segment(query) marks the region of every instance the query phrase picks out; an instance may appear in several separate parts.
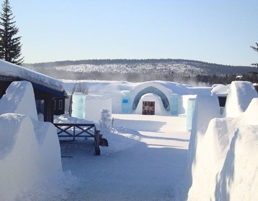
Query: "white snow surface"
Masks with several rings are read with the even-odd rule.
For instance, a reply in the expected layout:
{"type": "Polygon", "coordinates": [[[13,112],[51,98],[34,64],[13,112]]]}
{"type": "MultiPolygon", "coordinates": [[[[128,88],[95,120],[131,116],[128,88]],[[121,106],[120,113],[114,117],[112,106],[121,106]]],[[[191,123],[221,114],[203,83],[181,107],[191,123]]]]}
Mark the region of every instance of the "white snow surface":
{"type": "Polygon", "coordinates": [[[21,66],[18,66],[14,64],[4,61],[0,59],[0,75],[3,76],[18,78],[26,80],[49,87],[58,91],[63,91],[63,84],[62,82],[58,80],[43,74],[30,70],[21,66]]]}
{"type": "Polygon", "coordinates": [[[220,96],[224,97],[227,96],[230,85],[216,84],[215,83],[212,87],[211,94],[214,95],[220,96]]]}
{"type": "Polygon", "coordinates": [[[25,114],[31,118],[36,120],[38,119],[37,114],[33,89],[31,83],[26,81],[22,81],[18,82],[19,81],[15,82],[12,82],[6,91],[6,93],[0,100],[0,105],[2,105],[2,107],[0,107],[0,114],[11,113],[25,114]]]}
{"type": "Polygon", "coordinates": [[[254,89],[251,83],[247,82],[235,81],[230,86],[224,115],[220,116],[217,111],[218,104],[213,103],[207,104],[207,100],[203,98],[197,98],[190,143],[189,146],[189,183],[190,189],[188,195],[188,201],[201,200],[233,200],[258,200],[258,195],[257,191],[258,183],[257,177],[258,163],[256,159],[258,156],[258,119],[257,110],[258,102],[257,93],[254,89]]]}
{"type": "Polygon", "coordinates": [[[58,195],[54,193],[53,197],[60,196],[65,197],[65,191],[64,186],[75,185],[77,179],[71,176],[70,172],[64,173],[62,170],[62,166],[59,142],[54,125],[48,122],[41,122],[36,119],[37,115],[33,90],[30,82],[23,81],[21,82],[13,82],[8,88],[5,94],[0,101],[0,179],[0,195],[1,201],[18,200],[48,200],[47,192],[54,188],[62,193],[58,195]],[[43,192],[44,198],[37,197],[43,192]],[[63,186],[60,185],[60,181],[63,181],[63,186]],[[52,181],[51,185],[48,181],[52,181]]]}
{"type": "MultiPolygon", "coordinates": [[[[7,91],[7,95],[0,100],[0,108],[14,108],[9,110],[1,109],[0,122],[0,193],[1,201],[24,200],[115,200],[191,200],[257,200],[258,174],[257,150],[258,140],[258,122],[257,117],[258,101],[257,94],[249,82],[232,82],[229,92],[224,115],[220,115],[217,97],[206,94],[197,95],[193,127],[191,133],[186,130],[186,118],[182,117],[162,116],[149,116],[134,114],[113,114],[114,121],[112,127],[100,130],[109,143],[109,147],[101,147],[101,156],[94,156],[93,140],[78,139],[74,142],[59,142],[57,137],[55,128],[52,124],[38,121],[33,112],[16,108],[26,108],[29,101],[34,108],[31,88],[28,83],[14,84],[7,91]]],[[[100,92],[97,94],[110,94],[136,87],[140,83],[114,82],[98,82],[86,82],[91,92],[100,92]]],[[[31,74],[31,77],[56,87],[70,86],[69,82],[64,82],[48,79],[43,76],[31,74]]],[[[55,122],[86,122],[66,115],[56,117],[55,122]]],[[[184,86],[180,88],[185,90],[186,94],[191,94],[188,87],[184,86]]],[[[164,82],[158,82],[169,87],[177,85],[164,82]]],[[[15,71],[7,73],[15,76],[19,74],[15,71]]],[[[175,88],[170,88],[172,93],[175,88]]]]}

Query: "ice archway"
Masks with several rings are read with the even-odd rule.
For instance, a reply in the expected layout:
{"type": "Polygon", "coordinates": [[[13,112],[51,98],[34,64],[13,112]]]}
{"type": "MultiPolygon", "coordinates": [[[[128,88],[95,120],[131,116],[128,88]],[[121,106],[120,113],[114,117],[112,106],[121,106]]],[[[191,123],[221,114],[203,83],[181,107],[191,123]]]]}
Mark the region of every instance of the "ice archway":
{"type": "Polygon", "coordinates": [[[160,90],[159,89],[152,86],[148,87],[143,89],[139,92],[138,93],[134,98],[132,108],[132,110],[135,110],[136,109],[139,102],[139,101],[143,95],[150,93],[152,93],[158,95],[161,99],[164,107],[168,112],[170,109],[169,101],[168,99],[164,93],[160,90]]]}
{"type": "Polygon", "coordinates": [[[161,98],[164,108],[166,111],[170,111],[171,109],[171,103],[172,91],[168,88],[164,86],[160,83],[156,82],[146,82],[135,87],[131,92],[131,98],[132,102],[131,103],[131,108],[133,112],[137,107],[142,96],[149,93],[155,94],[161,98]]]}

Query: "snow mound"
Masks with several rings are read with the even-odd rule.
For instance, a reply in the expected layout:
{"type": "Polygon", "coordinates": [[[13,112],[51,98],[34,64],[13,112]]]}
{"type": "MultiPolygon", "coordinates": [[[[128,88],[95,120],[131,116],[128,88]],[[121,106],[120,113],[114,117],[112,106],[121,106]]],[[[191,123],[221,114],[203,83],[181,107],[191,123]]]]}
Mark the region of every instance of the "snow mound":
{"type": "Polygon", "coordinates": [[[237,112],[233,114],[228,108],[227,113],[230,117],[219,118],[214,116],[208,123],[206,117],[210,115],[210,111],[200,109],[198,105],[202,105],[197,100],[197,106],[195,112],[193,124],[194,129],[192,130],[189,148],[189,155],[190,175],[191,187],[188,193],[188,200],[194,201],[199,199],[206,200],[258,200],[258,194],[255,188],[258,184],[258,179],[257,175],[258,163],[256,159],[258,156],[258,122],[257,113],[253,112],[258,106],[258,98],[252,99],[255,95],[249,83],[245,82],[236,82],[230,87],[228,105],[231,103],[237,107],[237,112]],[[200,123],[204,119],[206,119],[204,125],[208,125],[207,129],[199,130],[200,123]],[[249,105],[247,109],[245,107],[247,103],[249,105]],[[238,114],[238,117],[231,117],[238,114]],[[243,93],[246,96],[242,97],[243,93]]]}
{"type": "Polygon", "coordinates": [[[134,130],[122,127],[113,127],[115,128],[110,128],[108,132],[107,128],[104,132],[102,131],[100,132],[104,135],[102,136],[107,139],[109,143],[109,146],[107,147],[102,146],[100,147],[102,155],[109,155],[117,152],[123,150],[125,150],[135,145],[140,142],[141,139],[140,134],[139,132],[134,130]]]}
{"type": "Polygon", "coordinates": [[[215,83],[212,87],[211,94],[213,95],[222,96],[226,97],[227,96],[230,85],[216,84],[215,83]]]}
{"type": "Polygon", "coordinates": [[[189,146],[189,164],[190,162],[189,171],[189,179],[190,177],[189,185],[191,186],[192,181],[191,180],[192,177],[196,170],[196,164],[199,162],[198,159],[199,154],[204,150],[200,149],[200,148],[203,143],[203,139],[206,132],[207,131],[210,120],[214,118],[220,117],[218,100],[216,96],[207,96],[197,95],[194,112],[192,123],[192,127],[189,146]]]}
{"type": "Polygon", "coordinates": [[[25,191],[31,188],[36,183],[49,177],[62,169],[61,163],[60,152],[56,147],[58,147],[58,141],[55,140],[56,135],[51,136],[52,132],[44,133],[49,136],[50,139],[45,141],[53,141],[50,145],[43,143],[40,146],[35,134],[33,123],[29,117],[21,114],[8,113],[0,116],[0,136],[1,140],[0,151],[0,191],[1,198],[4,200],[12,200],[21,191],[25,191]]]}
{"type": "Polygon", "coordinates": [[[246,116],[245,119],[246,120],[248,125],[257,125],[258,121],[258,112],[254,112],[257,111],[258,111],[258,98],[254,98],[254,100],[253,98],[249,106],[246,110],[244,114],[246,116]]]}
{"type": "Polygon", "coordinates": [[[0,100],[0,105],[2,105],[2,107],[0,107],[0,114],[8,113],[12,113],[25,114],[31,118],[36,119],[38,119],[37,114],[35,100],[34,95],[33,88],[30,82],[24,81],[17,82],[19,81],[15,82],[12,82],[8,88],[7,87],[6,93],[0,100]]]}
{"type": "Polygon", "coordinates": [[[38,179],[37,170],[36,166],[37,166],[36,160],[37,154],[37,144],[35,136],[33,131],[33,126],[29,118],[23,115],[11,114],[5,114],[0,116],[0,136],[1,140],[0,151],[0,179],[1,177],[0,185],[0,191],[1,199],[6,200],[10,200],[14,199],[14,196],[17,195],[20,190],[27,190],[36,183],[38,179]],[[25,146],[27,142],[31,142],[29,146],[25,146]]]}
{"type": "MultiPolygon", "coordinates": [[[[65,186],[69,184],[67,179],[61,186],[59,181],[66,176],[65,175],[62,170],[60,147],[58,137],[56,133],[56,129],[54,125],[48,122],[41,122],[36,120],[36,112],[35,101],[33,91],[31,84],[25,81],[12,83],[8,89],[5,96],[0,101],[1,114],[0,118],[0,194],[1,200],[27,200],[25,199],[19,199],[19,197],[26,197],[27,193],[33,191],[35,196],[39,190],[34,187],[38,185],[50,186],[56,183],[57,187],[64,190],[65,186]]],[[[44,190],[45,194],[49,193],[49,189],[48,192],[44,190]]],[[[55,192],[53,195],[59,192],[55,192]]]]}
{"type": "Polygon", "coordinates": [[[224,114],[225,117],[236,117],[238,116],[246,110],[248,106],[252,99],[258,97],[258,95],[252,83],[244,81],[233,81],[230,86],[225,107],[224,114]]]}

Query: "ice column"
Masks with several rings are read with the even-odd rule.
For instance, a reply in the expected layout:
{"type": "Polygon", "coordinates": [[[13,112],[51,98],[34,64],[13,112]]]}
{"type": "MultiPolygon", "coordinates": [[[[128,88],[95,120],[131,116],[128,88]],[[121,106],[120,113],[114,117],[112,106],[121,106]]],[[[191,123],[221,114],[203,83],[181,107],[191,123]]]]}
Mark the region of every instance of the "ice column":
{"type": "Polygon", "coordinates": [[[189,99],[188,98],[187,111],[187,129],[189,132],[192,128],[192,122],[193,116],[195,105],[195,103],[196,99],[191,99],[193,98],[189,99]]]}
{"type": "Polygon", "coordinates": [[[80,93],[74,93],[72,96],[72,117],[75,117],[81,119],[85,119],[86,101],[85,103],[86,96],[84,94],[80,93]]]}
{"type": "Polygon", "coordinates": [[[122,96],[122,113],[124,114],[128,114],[130,111],[130,103],[129,105],[130,101],[130,91],[126,90],[125,90],[121,92],[122,96]]]}

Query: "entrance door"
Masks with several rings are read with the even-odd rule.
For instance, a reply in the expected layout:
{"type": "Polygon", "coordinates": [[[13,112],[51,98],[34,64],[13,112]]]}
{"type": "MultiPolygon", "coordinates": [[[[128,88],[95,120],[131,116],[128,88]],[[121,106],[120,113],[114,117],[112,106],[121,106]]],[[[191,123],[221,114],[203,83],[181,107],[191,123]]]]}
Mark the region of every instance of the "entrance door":
{"type": "Polygon", "coordinates": [[[142,114],[145,115],[154,115],[155,113],[155,102],[153,101],[143,101],[142,114]]]}

